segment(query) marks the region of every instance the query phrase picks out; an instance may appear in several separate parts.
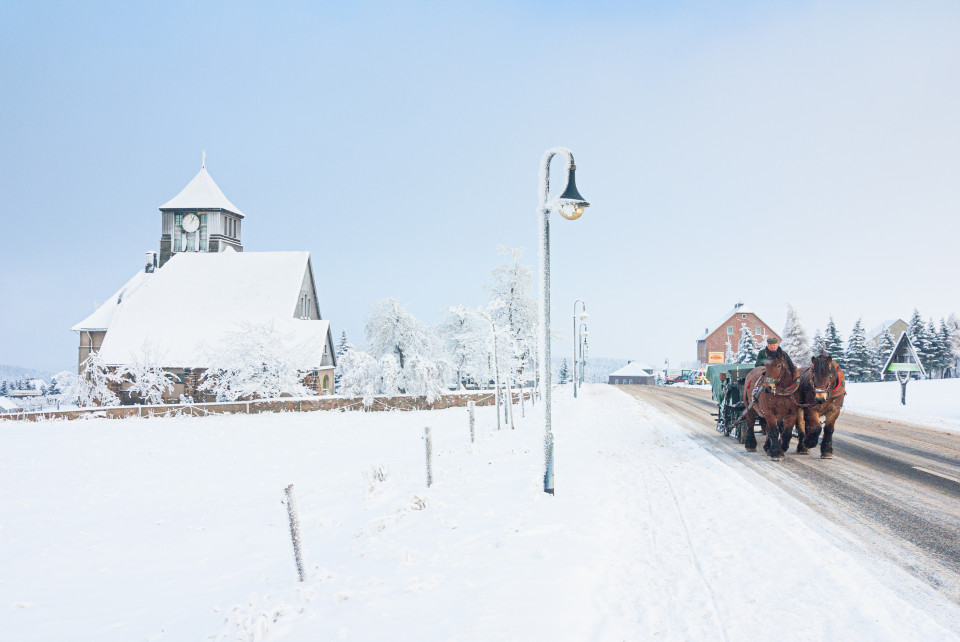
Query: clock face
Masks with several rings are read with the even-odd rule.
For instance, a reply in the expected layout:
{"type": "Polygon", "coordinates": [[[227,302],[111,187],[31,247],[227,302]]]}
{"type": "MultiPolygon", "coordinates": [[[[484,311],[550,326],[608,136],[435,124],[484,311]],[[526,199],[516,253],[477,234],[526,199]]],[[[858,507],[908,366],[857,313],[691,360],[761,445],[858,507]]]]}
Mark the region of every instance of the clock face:
{"type": "Polygon", "coordinates": [[[191,213],[183,217],[181,225],[184,231],[190,233],[195,232],[199,227],[200,220],[196,215],[191,213]]]}

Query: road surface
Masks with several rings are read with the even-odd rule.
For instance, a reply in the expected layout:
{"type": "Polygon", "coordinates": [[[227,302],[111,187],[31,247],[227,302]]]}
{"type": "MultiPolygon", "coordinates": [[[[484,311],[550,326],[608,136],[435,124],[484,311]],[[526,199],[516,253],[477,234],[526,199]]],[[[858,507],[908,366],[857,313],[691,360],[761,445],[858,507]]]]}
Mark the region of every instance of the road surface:
{"type": "Polygon", "coordinates": [[[713,412],[717,411],[709,390],[681,387],[642,386],[617,386],[653,406],[691,431],[691,435],[731,466],[747,468],[772,481],[836,525],[835,534],[868,553],[884,556],[954,602],[960,605],[960,435],[882,419],[869,418],[845,411],[836,423],[833,460],[820,460],[818,447],[808,456],[795,454],[796,438],[784,462],[774,462],[760,449],[750,454],[734,439],[716,432],[713,412]]]}

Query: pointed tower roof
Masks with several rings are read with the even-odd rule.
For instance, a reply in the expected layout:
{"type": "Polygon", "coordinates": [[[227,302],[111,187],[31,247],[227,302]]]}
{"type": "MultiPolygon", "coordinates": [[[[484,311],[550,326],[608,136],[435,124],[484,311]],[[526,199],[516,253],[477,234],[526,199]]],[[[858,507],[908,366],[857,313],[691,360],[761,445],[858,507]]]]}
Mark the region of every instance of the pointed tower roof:
{"type": "Polygon", "coordinates": [[[243,217],[243,213],[224,195],[205,168],[205,161],[199,172],[176,196],[164,204],[160,206],[159,210],[174,209],[192,209],[196,210],[209,209],[219,209],[226,210],[243,217]]]}

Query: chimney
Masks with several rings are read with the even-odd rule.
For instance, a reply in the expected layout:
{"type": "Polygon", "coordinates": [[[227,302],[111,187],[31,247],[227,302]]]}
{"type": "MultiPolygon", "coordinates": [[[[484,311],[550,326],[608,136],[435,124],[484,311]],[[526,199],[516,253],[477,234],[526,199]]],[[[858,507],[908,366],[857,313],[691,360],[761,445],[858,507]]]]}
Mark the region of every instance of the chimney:
{"type": "Polygon", "coordinates": [[[154,251],[146,251],[145,270],[146,273],[153,273],[157,267],[158,259],[158,253],[154,251]]]}

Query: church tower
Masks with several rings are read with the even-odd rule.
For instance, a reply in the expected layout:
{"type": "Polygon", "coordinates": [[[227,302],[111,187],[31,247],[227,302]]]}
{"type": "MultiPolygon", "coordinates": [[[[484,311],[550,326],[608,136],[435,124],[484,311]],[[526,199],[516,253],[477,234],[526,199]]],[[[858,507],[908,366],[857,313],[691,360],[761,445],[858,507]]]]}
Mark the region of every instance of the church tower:
{"type": "Polygon", "coordinates": [[[205,168],[205,151],[200,171],[178,194],[159,208],[162,215],[162,227],[159,262],[161,267],[175,254],[182,252],[221,252],[229,247],[237,251],[243,251],[241,240],[241,222],[244,216],[236,206],[227,199],[205,168]]]}

